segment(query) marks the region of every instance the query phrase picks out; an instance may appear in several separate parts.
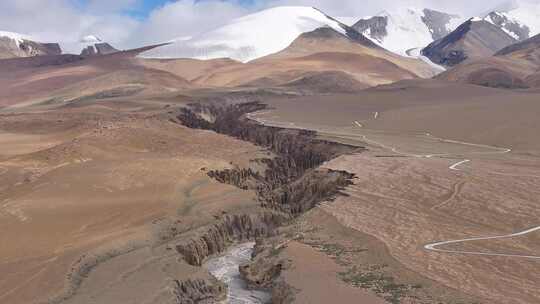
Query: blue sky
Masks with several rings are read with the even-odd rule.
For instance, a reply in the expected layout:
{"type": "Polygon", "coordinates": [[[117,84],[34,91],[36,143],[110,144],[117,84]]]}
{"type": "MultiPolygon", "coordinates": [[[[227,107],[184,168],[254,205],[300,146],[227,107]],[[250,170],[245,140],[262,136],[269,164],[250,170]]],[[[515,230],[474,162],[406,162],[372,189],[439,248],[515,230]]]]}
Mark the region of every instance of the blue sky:
{"type": "Polygon", "coordinates": [[[158,7],[159,7],[165,4],[168,0],[143,0],[142,2],[136,10],[129,13],[136,17],[140,18],[144,18],[148,16],[149,13],[158,7]]]}

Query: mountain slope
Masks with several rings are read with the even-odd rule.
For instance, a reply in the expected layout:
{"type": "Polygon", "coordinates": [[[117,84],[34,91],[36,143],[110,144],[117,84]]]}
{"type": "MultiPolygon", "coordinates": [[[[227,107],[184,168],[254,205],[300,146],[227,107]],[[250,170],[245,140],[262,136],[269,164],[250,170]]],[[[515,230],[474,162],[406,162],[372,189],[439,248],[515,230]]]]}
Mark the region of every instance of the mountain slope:
{"type": "Polygon", "coordinates": [[[376,85],[390,83],[398,80],[422,77],[432,77],[435,73],[431,67],[423,62],[415,59],[403,57],[392,53],[381,48],[360,34],[352,32],[348,36],[327,27],[323,27],[310,32],[302,34],[285,49],[277,53],[244,63],[240,63],[232,60],[217,59],[205,61],[189,59],[164,60],[160,59],[139,59],[143,65],[167,71],[183,78],[189,79],[195,84],[203,86],[232,87],[245,86],[294,88],[303,91],[313,91],[314,83],[326,82],[323,89],[327,92],[336,91],[354,91],[358,89],[376,85]],[[345,88],[343,83],[349,83],[352,88],[345,88]],[[204,73],[200,73],[201,65],[207,67],[203,69],[204,73]]]}
{"type": "Polygon", "coordinates": [[[407,56],[409,50],[423,47],[435,40],[441,38],[449,33],[457,27],[463,20],[458,16],[444,13],[428,9],[415,9],[409,8],[405,10],[389,12],[385,11],[375,16],[362,19],[352,26],[355,29],[376,43],[384,48],[400,55],[407,56]]]}
{"type": "Polygon", "coordinates": [[[477,18],[472,18],[461,25],[455,30],[443,38],[432,43],[422,50],[422,54],[435,63],[447,66],[454,66],[466,60],[476,59],[490,56],[501,49],[518,41],[498,27],[487,21],[477,18]]]}
{"type": "Polygon", "coordinates": [[[55,43],[43,43],[34,41],[31,37],[17,33],[0,31],[0,59],[23,57],[28,57],[44,55],[57,55],[62,53],[59,45],[55,43]]]}
{"type": "Polygon", "coordinates": [[[311,7],[275,7],[236,19],[224,26],[190,39],[180,39],[172,43],[141,54],[145,58],[179,58],[206,59],[228,58],[243,62],[246,62],[278,52],[286,48],[303,33],[309,32],[321,27],[329,27],[345,36],[349,34],[346,26],[311,7]]]}
{"type": "Polygon", "coordinates": [[[481,59],[462,64],[438,76],[440,79],[459,82],[476,84],[493,87],[516,88],[540,87],[540,34],[521,42],[511,45],[497,52],[494,56],[481,59]]]}
{"type": "Polygon", "coordinates": [[[67,54],[51,56],[39,56],[24,58],[15,58],[0,60],[0,110],[4,107],[20,107],[33,105],[50,106],[54,107],[81,101],[113,98],[132,97],[136,95],[148,95],[184,89],[191,86],[187,80],[167,72],[137,64],[135,57],[141,52],[154,46],[144,48],[124,51],[105,56],[94,56],[88,57],[67,54]]]}

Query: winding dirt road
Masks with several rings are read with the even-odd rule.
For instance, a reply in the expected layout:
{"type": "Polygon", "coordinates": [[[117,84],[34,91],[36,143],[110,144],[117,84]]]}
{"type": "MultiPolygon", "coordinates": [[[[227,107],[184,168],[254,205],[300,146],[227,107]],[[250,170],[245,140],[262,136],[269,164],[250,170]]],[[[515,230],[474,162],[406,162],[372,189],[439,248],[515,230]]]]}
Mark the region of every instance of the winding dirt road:
{"type": "MultiPolygon", "coordinates": [[[[510,257],[517,258],[540,259],[540,256],[536,256],[512,254],[483,252],[452,250],[441,249],[440,247],[445,245],[485,240],[503,239],[523,236],[540,230],[540,225],[523,231],[507,235],[495,236],[475,237],[457,240],[443,241],[425,245],[423,249],[435,252],[451,254],[461,254],[487,256],[510,257]]],[[[494,150],[492,151],[471,151],[464,154],[470,155],[503,154],[510,153],[512,150],[508,148],[503,148],[480,144],[471,143],[455,140],[436,137],[426,131],[425,135],[437,141],[446,143],[494,150]]],[[[370,139],[365,135],[360,135],[363,141],[393,152],[394,153],[404,156],[420,158],[447,157],[452,157],[452,153],[424,154],[413,154],[401,151],[396,147],[387,145],[370,139]]],[[[283,125],[283,123],[268,121],[255,116],[263,114],[255,112],[248,115],[248,118],[262,124],[269,125],[283,125]]],[[[471,159],[463,159],[449,166],[449,169],[455,171],[462,171],[461,166],[472,161],[471,159]]],[[[365,129],[363,124],[359,121],[354,121],[353,124],[360,129],[365,129]]],[[[434,207],[437,209],[443,206],[454,197],[434,207]]],[[[374,112],[373,119],[379,118],[379,112],[374,112]]],[[[458,188],[462,187],[464,183],[462,182],[457,184],[458,188]]],[[[301,128],[296,126],[293,128],[301,128]]],[[[268,114],[268,111],[263,112],[268,114]]],[[[290,123],[291,126],[295,124],[290,123]]]]}
{"type": "Polygon", "coordinates": [[[453,244],[476,241],[488,240],[503,239],[517,237],[526,235],[533,232],[540,231],[540,225],[523,231],[511,234],[499,236],[479,237],[469,238],[457,240],[446,241],[438,242],[426,245],[423,247],[427,250],[444,253],[459,254],[477,255],[486,256],[490,256],[509,257],[516,258],[539,259],[540,261],[540,256],[523,255],[488,252],[465,251],[457,250],[452,250],[440,249],[439,247],[446,245],[453,244]]]}

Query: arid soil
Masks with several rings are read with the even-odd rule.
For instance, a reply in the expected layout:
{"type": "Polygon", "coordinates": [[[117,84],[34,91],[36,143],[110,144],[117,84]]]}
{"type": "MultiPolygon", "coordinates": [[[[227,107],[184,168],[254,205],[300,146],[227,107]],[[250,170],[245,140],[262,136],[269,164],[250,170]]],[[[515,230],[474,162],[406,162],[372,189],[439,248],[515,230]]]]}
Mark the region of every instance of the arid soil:
{"type": "Polygon", "coordinates": [[[161,223],[171,216],[181,215],[186,224],[202,222],[210,219],[222,209],[232,210],[252,205],[252,195],[212,181],[202,169],[207,168],[227,168],[230,162],[242,164],[257,157],[259,148],[240,141],[206,132],[190,130],[153,113],[122,111],[118,109],[105,110],[83,109],[79,110],[60,110],[49,113],[2,115],[0,140],[2,147],[10,147],[1,151],[0,176],[2,190],[0,195],[2,220],[0,224],[3,231],[11,231],[1,235],[1,266],[3,275],[0,287],[0,302],[13,303],[30,303],[50,297],[60,292],[69,279],[66,275],[76,260],[89,254],[106,255],[126,247],[139,247],[148,243],[156,232],[168,225],[161,223]]]}
{"type": "MultiPolygon", "coordinates": [[[[347,197],[340,197],[335,201],[324,205],[323,209],[338,218],[343,225],[373,236],[384,243],[393,257],[409,269],[436,282],[479,298],[479,302],[498,303],[534,303],[540,300],[537,288],[538,259],[503,256],[455,254],[428,251],[424,248],[425,244],[449,240],[506,235],[538,226],[538,181],[540,177],[539,144],[535,134],[539,125],[534,116],[538,108],[536,93],[501,91],[464,86],[453,95],[444,95],[438,100],[431,99],[432,87],[401,84],[373,89],[354,96],[332,96],[271,101],[276,110],[250,116],[266,125],[277,125],[318,130],[322,136],[346,143],[366,145],[370,151],[361,154],[342,156],[326,164],[327,168],[347,171],[355,174],[354,185],[346,189],[347,197]],[[460,93],[470,97],[459,98],[460,93]]],[[[441,249],[525,256],[540,256],[537,244],[538,231],[520,237],[451,244],[441,249]]]]}
{"type": "MultiPolygon", "coordinates": [[[[538,131],[538,91],[508,91],[461,84],[415,79],[430,73],[423,64],[333,37],[307,35],[281,53],[245,65],[225,59],[201,63],[193,60],[155,61],[136,59],[137,50],[95,58],[67,56],[4,60],[0,64],[0,110],[0,230],[0,279],[0,303],[215,303],[226,299],[227,288],[200,265],[238,242],[257,241],[253,262],[239,268],[250,285],[265,288],[272,294],[272,303],[445,303],[537,303],[540,299],[536,286],[540,279],[537,260],[507,256],[479,256],[429,251],[424,246],[433,242],[516,233],[537,225],[540,169],[538,131]],[[314,53],[309,50],[324,38],[330,47],[314,53]],[[365,75],[365,69],[381,70],[381,75],[365,75]],[[365,90],[372,84],[387,84],[365,90]]],[[[448,250],[538,256],[538,231],[521,237],[450,244],[443,248],[448,250]]]]}

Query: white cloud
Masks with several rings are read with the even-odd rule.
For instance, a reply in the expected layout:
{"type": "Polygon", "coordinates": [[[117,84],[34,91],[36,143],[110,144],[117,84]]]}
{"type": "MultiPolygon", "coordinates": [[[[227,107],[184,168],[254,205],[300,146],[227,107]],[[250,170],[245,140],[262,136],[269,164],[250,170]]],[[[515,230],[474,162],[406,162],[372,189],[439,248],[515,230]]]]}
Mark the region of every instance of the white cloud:
{"type": "Polygon", "coordinates": [[[94,34],[120,48],[129,48],[167,41],[177,37],[190,36],[212,29],[234,18],[259,9],[280,5],[297,5],[314,6],[333,16],[364,16],[374,14],[384,9],[392,9],[405,6],[427,7],[469,15],[478,14],[498,5],[502,0],[473,1],[469,0],[442,1],[438,0],[292,0],[257,0],[247,7],[242,5],[236,0],[229,1],[221,0],[172,0],[151,12],[146,20],[141,20],[122,13],[123,11],[136,9],[144,0],[87,0],[85,5],[76,5],[77,1],[73,0],[0,0],[0,29],[28,34],[49,41],[61,41],[72,52],[79,52],[76,42],[84,35],[94,34]]]}
{"type": "Polygon", "coordinates": [[[72,0],[1,0],[0,5],[0,29],[28,34],[42,41],[61,42],[64,51],[79,53],[78,42],[81,37],[90,34],[95,34],[105,40],[121,43],[128,40],[139,26],[139,22],[132,18],[113,12],[90,13],[86,8],[76,6],[72,0]]]}
{"type": "Polygon", "coordinates": [[[225,23],[229,20],[239,17],[251,11],[235,2],[217,1],[208,1],[180,0],[182,1],[171,2],[154,10],[144,24],[142,24],[136,38],[132,37],[131,43],[157,43],[170,40],[177,37],[192,36],[215,28],[225,23]]]}

